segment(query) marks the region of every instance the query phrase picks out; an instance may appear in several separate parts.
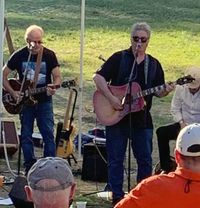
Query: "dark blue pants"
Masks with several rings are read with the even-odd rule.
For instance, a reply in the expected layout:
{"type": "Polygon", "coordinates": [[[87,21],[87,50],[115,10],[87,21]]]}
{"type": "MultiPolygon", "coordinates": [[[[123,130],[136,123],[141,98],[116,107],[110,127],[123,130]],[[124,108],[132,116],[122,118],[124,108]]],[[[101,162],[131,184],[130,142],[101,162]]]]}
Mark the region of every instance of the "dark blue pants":
{"type": "Polygon", "coordinates": [[[33,106],[24,106],[23,111],[22,111],[20,116],[21,124],[21,144],[23,152],[24,158],[24,162],[25,170],[28,171],[32,165],[36,162],[36,160],[34,152],[34,145],[32,136],[34,127],[34,122],[36,118],[36,120],[38,128],[42,136],[44,144],[44,152],[43,156],[45,157],[50,156],[54,157],[56,153],[56,149],[54,139],[54,126],[53,111],[52,102],[43,102],[45,103],[40,103],[33,106]]]}
{"type": "MultiPolygon", "coordinates": [[[[124,174],[124,159],[126,151],[128,139],[130,134],[129,127],[123,126],[118,125],[110,126],[106,127],[106,143],[108,163],[108,183],[113,193],[113,199],[120,198],[124,196],[123,186],[124,174]]],[[[152,143],[153,129],[132,129],[131,148],[132,146],[133,154],[136,159],[138,167],[137,176],[137,182],[138,182],[152,174],[152,156],[151,158],[152,150],[152,143]]]]}

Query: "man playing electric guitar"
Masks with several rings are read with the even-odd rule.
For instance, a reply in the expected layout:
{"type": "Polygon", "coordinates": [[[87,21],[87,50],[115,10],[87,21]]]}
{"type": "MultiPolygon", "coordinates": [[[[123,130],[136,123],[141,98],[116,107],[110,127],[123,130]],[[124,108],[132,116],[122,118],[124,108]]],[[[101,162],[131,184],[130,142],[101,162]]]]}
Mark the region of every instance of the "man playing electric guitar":
{"type": "Polygon", "coordinates": [[[55,53],[51,50],[47,48],[42,46],[42,40],[44,32],[42,28],[36,25],[31,25],[26,29],[25,36],[24,35],[27,46],[26,46],[13,53],[4,67],[3,72],[3,85],[6,91],[9,92],[16,101],[16,103],[20,102],[20,98],[23,93],[23,87],[27,80],[32,80],[34,87],[38,88],[42,87],[47,86],[47,92],[35,95],[34,98],[37,102],[36,101],[36,105],[30,106],[25,104],[20,114],[21,128],[21,136],[20,140],[24,156],[24,164],[26,173],[36,161],[34,152],[34,148],[32,139],[32,135],[34,126],[34,120],[36,119],[39,130],[43,138],[44,144],[44,157],[50,156],[54,157],[56,153],[56,149],[54,139],[54,121],[53,114],[52,95],[55,95],[56,89],[51,87],[55,85],[60,86],[61,82],[61,76],[59,68],[59,64],[56,57],[55,53]],[[12,88],[8,79],[8,76],[13,70],[17,70],[22,87],[16,91],[12,88]]]}
{"type": "MultiPolygon", "coordinates": [[[[124,169],[123,165],[128,139],[131,134],[131,146],[138,165],[137,178],[137,182],[138,182],[152,174],[152,160],[151,156],[152,152],[152,147],[153,125],[150,111],[152,103],[152,99],[153,95],[160,97],[165,96],[174,89],[173,85],[166,84],[166,88],[158,93],[149,95],[144,98],[146,104],[143,109],[138,112],[130,113],[123,118],[117,123],[110,126],[106,126],[106,142],[108,162],[108,183],[110,186],[113,193],[113,205],[115,205],[120,199],[124,197],[123,184],[124,169]]],[[[131,81],[138,83],[142,90],[161,85],[165,83],[164,74],[162,67],[158,60],[151,56],[146,54],[146,49],[149,43],[151,31],[149,26],[145,23],[138,23],[133,26],[131,33],[131,47],[128,49],[114,53],[105,63],[102,67],[94,76],[94,81],[98,89],[108,100],[112,104],[113,108],[119,111],[123,109],[123,105],[120,99],[112,94],[108,87],[107,82],[111,85],[118,86],[124,85],[131,81]]],[[[129,94],[129,88],[127,88],[126,93],[129,94]]]]}

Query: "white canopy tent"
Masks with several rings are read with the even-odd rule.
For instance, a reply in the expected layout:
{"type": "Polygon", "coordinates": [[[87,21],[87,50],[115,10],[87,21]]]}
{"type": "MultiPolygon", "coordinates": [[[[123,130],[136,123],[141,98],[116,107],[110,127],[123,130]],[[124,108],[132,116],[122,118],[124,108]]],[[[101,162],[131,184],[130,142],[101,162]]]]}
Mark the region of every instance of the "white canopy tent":
{"type": "MultiPolygon", "coordinates": [[[[84,44],[84,40],[85,20],[85,0],[81,0],[81,24],[80,43],[80,65],[79,92],[79,133],[78,140],[78,159],[82,158],[81,157],[81,144],[82,124],[82,104],[83,84],[83,56],[84,44]]],[[[3,54],[4,36],[4,14],[5,2],[4,0],[0,0],[0,42],[0,68],[2,69],[3,67],[3,54]]],[[[2,71],[1,69],[0,72],[0,121],[1,121],[3,113],[2,114],[3,109],[2,100],[2,71]]],[[[0,133],[0,137],[1,139],[1,135],[0,133]]]]}
{"type": "MultiPolygon", "coordinates": [[[[1,68],[0,73],[0,121],[1,123],[2,115],[2,106],[3,108],[2,103],[2,76],[3,60],[3,52],[4,36],[4,6],[5,4],[4,0],[0,0],[0,70],[1,68]]],[[[0,136],[1,138],[1,133],[0,136]]]]}

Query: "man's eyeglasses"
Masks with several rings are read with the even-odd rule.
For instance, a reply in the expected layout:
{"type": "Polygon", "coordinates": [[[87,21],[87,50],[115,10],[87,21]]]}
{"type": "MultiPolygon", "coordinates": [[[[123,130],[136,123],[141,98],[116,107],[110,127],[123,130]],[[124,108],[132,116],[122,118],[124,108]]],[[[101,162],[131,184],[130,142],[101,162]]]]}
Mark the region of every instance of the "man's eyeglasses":
{"type": "Polygon", "coordinates": [[[133,36],[134,43],[135,42],[139,42],[139,39],[142,43],[146,43],[148,39],[147,37],[143,37],[133,36]]]}
{"type": "Polygon", "coordinates": [[[30,41],[33,42],[36,44],[42,44],[44,42],[40,41],[30,41]]]}
{"type": "Polygon", "coordinates": [[[34,44],[39,44],[39,45],[43,43],[42,41],[29,41],[29,44],[33,43],[34,44]]]}

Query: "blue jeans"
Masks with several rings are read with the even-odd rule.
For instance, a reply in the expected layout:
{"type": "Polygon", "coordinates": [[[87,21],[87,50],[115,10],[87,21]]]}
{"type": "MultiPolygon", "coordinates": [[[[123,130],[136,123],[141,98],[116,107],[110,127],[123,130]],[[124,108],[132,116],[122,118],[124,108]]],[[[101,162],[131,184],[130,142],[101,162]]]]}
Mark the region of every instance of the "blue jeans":
{"type": "Polygon", "coordinates": [[[24,157],[24,161],[25,171],[28,171],[32,165],[36,162],[36,158],[34,152],[34,145],[32,136],[34,127],[34,122],[36,118],[38,128],[42,136],[44,144],[44,152],[43,156],[45,157],[50,156],[55,157],[56,152],[56,148],[54,140],[54,126],[53,109],[52,102],[43,102],[45,103],[40,103],[33,106],[24,106],[24,107],[20,115],[21,127],[21,144],[23,152],[24,157]]]}
{"type": "MultiPolygon", "coordinates": [[[[115,125],[106,127],[106,143],[108,163],[108,183],[113,193],[113,199],[122,198],[124,195],[123,187],[124,173],[124,159],[126,151],[128,139],[130,134],[129,127],[125,126],[121,126],[117,124],[115,125]]],[[[152,145],[153,129],[132,129],[131,147],[133,151],[134,156],[136,159],[138,168],[137,173],[137,182],[138,182],[152,174],[152,156],[151,158],[152,150],[152,145]]]]}

